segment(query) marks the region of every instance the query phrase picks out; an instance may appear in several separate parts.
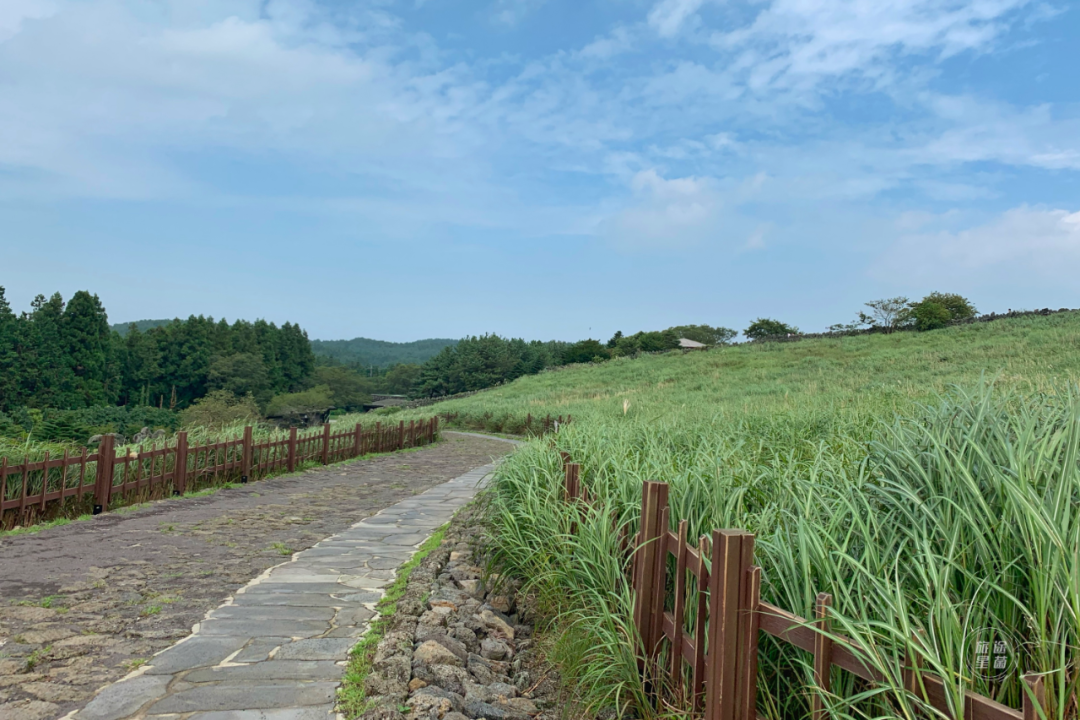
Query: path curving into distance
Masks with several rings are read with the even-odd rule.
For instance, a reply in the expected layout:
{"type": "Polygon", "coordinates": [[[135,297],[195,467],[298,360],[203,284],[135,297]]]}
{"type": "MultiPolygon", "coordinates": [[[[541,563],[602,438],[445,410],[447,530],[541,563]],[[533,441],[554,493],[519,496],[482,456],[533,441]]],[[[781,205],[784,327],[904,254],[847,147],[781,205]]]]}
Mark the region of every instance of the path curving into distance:
{"type": "Polygon", "coordinates": [[[113,514],[27,536],[0,539],[0,571],[6,561],[25,571],[6,575],[0,621],[0,651],[15,659],[0,661],[0,720],[102,719],[205,720],[305,720],[330,718],[348,652],[365,630],[384,587],[423,541],[473,497],[495,458],[512,449],[512,441],[447,432],[444,442],[420,450],[334,465],[289,477],[270,479],[195,500],[165,500],[127,515],[113,514]],[[280,536],[292,547],[305,547],[285,561],[266,546],[280,536]],[[120,660],[139,652],[131,647],[153,648],[136,663],[120,660]],[[40,664],[29,671],[22,663],[36,654],[40,664]]]}

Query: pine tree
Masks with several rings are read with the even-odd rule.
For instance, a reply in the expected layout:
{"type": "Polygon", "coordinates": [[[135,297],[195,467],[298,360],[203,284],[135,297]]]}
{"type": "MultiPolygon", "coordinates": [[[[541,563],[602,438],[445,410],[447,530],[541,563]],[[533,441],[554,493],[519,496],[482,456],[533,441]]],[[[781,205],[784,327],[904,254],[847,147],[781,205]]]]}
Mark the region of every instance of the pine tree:
{"type": "Polygon", "coordinates": [[[151,385],[161,376],[160,351],[152,335],[139,332],[135,325],[131,324],[127,335],[124,339],[124,361],[123,398],[126,404],[133,405],[148,404],[151,393],[151,385]]]}
{"type": "Polygon", "coordinates": [[[64,409],[96,406],[108,402],[106,385],[111,347],[110,338],[111,332],[105,310],[97,296],[85,291],[77,291],[65,307],[61,328],[66,359],[72,380],[71,391],[65,399],[64,409]]]}
{"type": "Polygon", "coordinates": [[[19,375],[19,357],[17,351],[17,342],[19,330],[17,317],[12,311],[6,298],[4,288],[0,285],[0,411],[9,410],[21,404],[21,396],[18,379],[19,375]]]}
{"type": "Polygon", "coordinates": [[[22,316],[18,349],[20,355],[22,395],[26,404],[38,408],[66,408],[76,401],[75,390],[75,380],[71,366],[65,358],[66,349],[63,332],[64,301],[58,292],[47,299],[42,295],[38,295],[31,304],[32,311],[22,316]]]}

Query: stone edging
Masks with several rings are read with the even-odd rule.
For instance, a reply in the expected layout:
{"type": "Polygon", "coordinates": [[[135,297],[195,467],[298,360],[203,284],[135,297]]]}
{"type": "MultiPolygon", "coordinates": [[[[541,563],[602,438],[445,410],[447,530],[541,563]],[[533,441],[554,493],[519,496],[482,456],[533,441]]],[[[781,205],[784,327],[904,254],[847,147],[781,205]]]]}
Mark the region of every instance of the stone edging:
{"type": "Polygon", "coordinates": [[[459,513],[448,529],[443,543],[414,569],[382,641],[377,646],[370,673],[364,682],[369,705],[359,720],[461,720],[485,718],[489,720],[528,720],[541,713],[536,702],[528,697],[530,674],[523,669],[519,654],[532,646],[532,629],[515,613],[518,584],[483,572],[475,563],[481,531],[477,521],[481,510],[474,504],[459,513]]]}

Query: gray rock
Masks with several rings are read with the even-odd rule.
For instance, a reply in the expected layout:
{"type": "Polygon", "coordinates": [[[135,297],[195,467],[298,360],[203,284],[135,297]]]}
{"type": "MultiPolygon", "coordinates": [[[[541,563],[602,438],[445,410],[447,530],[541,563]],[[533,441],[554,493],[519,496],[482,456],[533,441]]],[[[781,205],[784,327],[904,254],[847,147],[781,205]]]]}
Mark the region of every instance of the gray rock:
{"type": "Polygon", "coordinates": [[[193,636],[151,658],[149,666],[144,673],[148,675],[169,674],[188,669],[216,665],[240,648],[247,642],[246,638],[226,637],[211,637],[193,636]]]}
{"type": "Polygon", "coordinates": [[[475,633],[462,625],[451,630],[449,635],[463,644],[468,652],[478,652],[480,645],[475,633]]]}
{"type": "Polygon", "coordinates": [[[406,704],[411,708],[414,714],[419,714],[422,718],[425,713],[429,713],[434,709],[436,717],[441,717],[452,711],[461,712],[463,708],[464,699],[460,696],[437,687],[429,686],[420,689],[413,693],[406,704]]]}
{"type": "Polygon", "coordinates": [[[471,653],[467,662],[467,668],[471,675],[476,678],[479,683],[483,685],[488,685],[500,680],[499,676],[494,672],[489,663],[485,662],[480,656],[471,653]]]}
{"type": "Polygon", "coordinates": [[[505,660],[511,655],[511,649],[505,642],[492,638],[486,638],[481,643],[481,656],[486,659],[500,661],[505,660]]]}
{"type": "Polygon", "coordinates": [[[282,646],[275,655],[275,660],[345,660],[349,651],[356,643],[356,639],[346,638],[320,638],[298,640],[282,646]]]}
{"type": "Polygon", "coordinates": [[[446,664],[460,666],[464,665],[464,661],[451,651],[439,643],[432,640],[423,643],[414,651],[413,660],[413,664],[423,664],[427,665],[446,664]]]}
{"type": "Polygon", "coordinates": [[[444,635],[432,638],[433,641],[438,643],[456,655],[462,662],[462,666],[467,661],[469,652],[466,646],[458,640],[444,635]]]}
{"type": "Polygon", "coordinates": [[[476,700],[468,701],[464,704],[464,713],[470,718],[483,718],[487,720],[526,720],[529,716],[520,712],[513,708],[506,705],[499,704],[497,705],[476,700]]]}
{"type": "Polygon", "coordinates": [[[187,713],[201,711],[254,710],[322,705],[334,702],[337,683],[321,682],[300,683],[290,682],[280,682],[270,685],[213,685],[199,686],[177,692],[156,703],[149,709],[149,713],[187,713]]]}
{"type": "Polygon", "coordinates": [[[422,668],[418,668],[414,675],[432,686],[438,687],[455,694],[462,696],[466,694],[466,683],[471,683],[471,676],[464,668],[447,665],[434,665],[425,667],[421,673],[422,668]]]}
{"type": "Polygon", "coordinates": [[[145,674],[128,680],[118,682],[103,689],[78,714],[78,720],[118,720],[133,714],[141,707],[164,696],[168,683],[173,678],[169,676],[149,675],[145,674]]]}

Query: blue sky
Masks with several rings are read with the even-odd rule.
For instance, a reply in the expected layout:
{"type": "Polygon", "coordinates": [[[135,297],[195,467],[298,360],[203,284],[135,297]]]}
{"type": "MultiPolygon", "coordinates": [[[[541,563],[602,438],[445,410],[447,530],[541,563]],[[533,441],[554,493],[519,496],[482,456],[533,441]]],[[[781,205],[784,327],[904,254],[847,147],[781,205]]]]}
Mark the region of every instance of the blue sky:
{"type": "Polygon", "coordinates": [[[0,281],[18,311],[36,294],[90,289],[102,297],[113,321],[201,314],[300,322],[316,338],[372,337],[391,340],[484,333],[567,340],[698,322],[742,328],[757,316],[774,316],[811,332],[852,319],[865,300],[939,290],[965,293],[982,311],[1080,305],[1080,4],[1061,0],[333,0],[1,0],[0,5],[0,281]]]}

